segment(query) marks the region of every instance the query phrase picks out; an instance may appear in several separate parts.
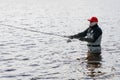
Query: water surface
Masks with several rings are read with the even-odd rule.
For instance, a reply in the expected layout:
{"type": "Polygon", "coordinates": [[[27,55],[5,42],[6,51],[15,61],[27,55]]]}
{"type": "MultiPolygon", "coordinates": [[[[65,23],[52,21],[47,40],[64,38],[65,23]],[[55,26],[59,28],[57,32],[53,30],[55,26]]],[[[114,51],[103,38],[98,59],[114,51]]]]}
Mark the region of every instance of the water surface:
{"type": "Polygon", "coordinates": [[[119,6],[120,0],[91,0],[93,1],[86,0],[55,0],[1,0],[0,3],[0,80],[119,80],[120,76],[120,36],[119,32],[120,26],[119,28],[120,22],[120,10],[119,6]],[[24,28],[32,30],[40,31],[57,34],[62,35],[70,35],[75,34],[82,31],[87,28],[89,24],[87,20],[92,16],[97,16],[99,19],[99,24],[103,31],[102,46],[102,59],[99,63],[91,64],[86,62],[85,58],[87,50],[86,43],[78,40],[74,40],[70,43],[66,43],[67,39],[62,37],[43,34],[15,28],[14,27],[24,28]],[[78,58],[81,60],[76,60],[78,58]]]}

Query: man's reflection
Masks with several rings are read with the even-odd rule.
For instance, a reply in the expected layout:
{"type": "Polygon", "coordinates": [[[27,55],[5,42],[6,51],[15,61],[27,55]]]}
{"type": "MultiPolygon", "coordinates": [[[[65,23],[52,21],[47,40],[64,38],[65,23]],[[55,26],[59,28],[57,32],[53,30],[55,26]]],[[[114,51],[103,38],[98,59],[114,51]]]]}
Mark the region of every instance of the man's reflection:
{"type": "Polygon", "coordinates": [[[101,63],[101,59],[102,59],[101,55],[96,54],[98,55],[94,54],[88,53],[87,57],[86,61],[87,59],[87,67],[86,65],[87,71],[88,69],[87,75],[91,77],[95,77],[103,74],[101,73],[103,72],[95,70],[99,68],[100,68],[102,64],[101,63]]]}

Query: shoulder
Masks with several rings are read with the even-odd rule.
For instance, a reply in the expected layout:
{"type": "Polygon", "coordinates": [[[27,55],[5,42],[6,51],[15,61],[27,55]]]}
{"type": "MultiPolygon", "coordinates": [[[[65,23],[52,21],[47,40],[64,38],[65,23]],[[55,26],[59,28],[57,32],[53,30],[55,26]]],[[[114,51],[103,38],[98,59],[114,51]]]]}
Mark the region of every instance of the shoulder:
{"type": "Polygon", "coordinates": [[[102,33],[102,29],[98,26],[98,31],[102,33]]]}
{"type": "Polygon", "coordinates": [[[102,35],[102,30],[99,26],[94,29],[94,31],[98,33],[101,33],[102,35]]]}

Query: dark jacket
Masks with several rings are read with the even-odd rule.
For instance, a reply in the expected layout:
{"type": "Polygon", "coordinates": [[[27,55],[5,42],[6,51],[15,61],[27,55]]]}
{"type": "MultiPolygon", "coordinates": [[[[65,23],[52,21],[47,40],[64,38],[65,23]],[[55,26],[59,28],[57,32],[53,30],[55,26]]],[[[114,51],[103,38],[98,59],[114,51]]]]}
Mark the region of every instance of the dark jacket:
{"type": "Polygon", "coordinates": [[[87,46],[88,45],[89,52],[90,51],[93,53],[101,52],[101,45],[102,31],[101,29],[97,24],[93,26],[88,28],[84,31],[75,35],[71,36],[70,38],[74,39],[73,38],[79,39],[79,40],[88,42],[87,46]]]}
{"type": "Polygon", "coordinates": [[[100,27],[96,24],[95,26],[87,28],[86,30],[82,32],[75,35],[71,36],[71,38],[82,39],[83,39],[83,41],[91,42],[95,42],[102,34],[102,31],[100,27]]]}

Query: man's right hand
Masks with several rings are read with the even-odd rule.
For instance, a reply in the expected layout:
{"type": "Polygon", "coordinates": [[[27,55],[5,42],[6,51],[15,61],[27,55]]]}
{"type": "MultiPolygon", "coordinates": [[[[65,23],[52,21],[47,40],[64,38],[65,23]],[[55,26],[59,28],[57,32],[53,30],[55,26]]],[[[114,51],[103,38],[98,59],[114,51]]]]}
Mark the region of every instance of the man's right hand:
{"type": "Polygon", "coordinates": [[[73,39],[73,36],[68,36],[68,38],[73,39]]]}

